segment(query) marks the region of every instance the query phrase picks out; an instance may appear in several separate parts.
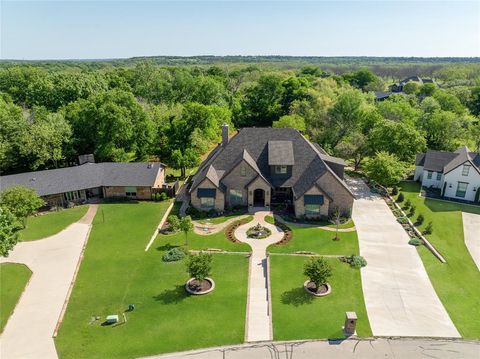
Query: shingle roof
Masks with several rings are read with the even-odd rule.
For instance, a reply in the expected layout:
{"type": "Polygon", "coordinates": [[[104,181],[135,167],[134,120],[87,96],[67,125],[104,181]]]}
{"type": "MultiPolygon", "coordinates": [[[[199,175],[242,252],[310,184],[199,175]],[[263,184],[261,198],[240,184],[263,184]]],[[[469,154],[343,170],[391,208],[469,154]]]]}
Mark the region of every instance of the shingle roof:
{"type": "Polygon", "coordinates": [[[49,170],[30,172],[4,176],[0,176],[0,191],[4,190],[13,186],[20,185],[34,189],[38,194],[42,196],[104,186],[153,186],[159,170],[165,167],[160,163],[86,163],[79,166],[49,170]]]}
{"type": "Polygon", "coordinates": [[[424,153],[420,153],[416,155],[416,159],[415,164],[417,166],[424,166],[425,158],[426,154],[424,153]]]}
{"type": "Polygon", "coordinates": [[[272,166],[279,165],[288,165],[292,166],[295,164],[293,152],[293,148],[292,141],[268,141],[268,164],[272,166]]]}
{"type": "MultiPolygon", "coordinates": [[[[476,169],[480,172],[478,167],[475,162],[475,157],[471,155],[471,153],[467,147],[463,146],[458,149],[454,153],[458,155],[444,167],[444,173],[447,173],[461,165],[466,162],[469,161],[473,164],[476,169]]],[[[474,153],[474,154],[478,156],[478,154],[474,153]]]]}
{"type": "Polygon", "coordinates": [[[417,154],[416,161],[416,165],[421,166],[426,170],[443,173],[449,172],[469,160],[476,168],[480,173],[480,153],[470,152],[466,145],[458,149],[454,152],[450,152],[429,150],[424,154],[417,154]]]}
{"type": "MultiPolygon", "coordinates": [[[[309,141],[297,130],[288,128],[243,128],[233,137],[225,147],[215,148],[215,154],[211,155],[202,163],[193,179],[191,190],[195,189],[206,177],[208,166],[213,165],[217,172],[225,175],[238,164],[239,160],[244,159],[268,182],[273,183],[270,177],[269,156],[269,142],[283,144],[287,142],[291,143],[291,151],[294,161],[291,176],[283,178],[275,178],[275,186],[282,187],[292,187],[296,195],[300,195],[310,188],[319,177],[326,172],[331,172],[346,189],[351,193],[348,187],[333,171],[326,163],[327,160],[344,165],[343,161],[327,155],[320,147],[313,144],[309,141]]],[[[219,175],[220,181],[223,176],[219,175]]]]}
{"type": "Polygon", "coordinates": [[[457,154],[449,152],[431,150],[427,150],[425,156],[424,165],[424,169],[427,170],[437,172],[443,172],[444,167],[454,158],[458,155],[457,154]]]}

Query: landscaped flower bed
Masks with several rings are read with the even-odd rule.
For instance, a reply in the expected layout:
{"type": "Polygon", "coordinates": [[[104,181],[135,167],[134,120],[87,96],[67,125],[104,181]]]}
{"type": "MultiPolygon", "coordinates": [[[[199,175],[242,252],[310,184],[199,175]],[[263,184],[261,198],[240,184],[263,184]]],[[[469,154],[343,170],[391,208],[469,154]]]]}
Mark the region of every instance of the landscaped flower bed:
{"type": "Polygon", "coordinates": [[[239,220],[232,223],[228,226],[225,232],[227,239],[234,243],[242,243],[235,237],[234,233],[236,229],[237,228],[241,225],[245,224],[251,221],[252,217],[251,216],[239,220]]]}
{"type": "Polygon", "coordinates": [[[259,239],[263,239],[269,237],[271,234],[271,230],[259,224],[257,224],[257,225],[248,229],[246,233],[247,233],[248,238],[259,239]]]}
{"type": "Polygon", "coordinates": [[[293,233],[290,227],[289,227],[285,224],[281,222],[277,221],[276,224],[276,226],[280,228],[284,233],[282,240],[276,243],[276,245],[284,245],[288,243],[291,239],[293,237],[293,233]]]}

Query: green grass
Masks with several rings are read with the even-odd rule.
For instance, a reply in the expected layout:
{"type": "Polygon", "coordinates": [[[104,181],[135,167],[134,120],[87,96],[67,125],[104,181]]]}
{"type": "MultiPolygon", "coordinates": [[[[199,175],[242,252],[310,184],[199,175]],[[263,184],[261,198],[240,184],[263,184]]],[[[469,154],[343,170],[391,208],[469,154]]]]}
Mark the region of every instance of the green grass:
{"type": "Polygon", "coordinates": [[[169,203],[101,204],[105,214],[105,224],[98,215],[95,220],[77,280],[56,343],[60,358],[129,358],[204,347],[239,343],[243,341],[247,286],[248,258],[238,255],[214,255],[212,277],[216,283],[215,291],[205,296],[188,296],[183,286],[188,278],[184,261],[167,263],[160,260],[165,250],[157,250],[154,245],[148,252],[143,251],[151,234],[167,207],[169,203]],[[135,304],[137,309],[127,314],[128,323],[114,327],[99,325],[108,314],[122,314],[130,302],[135,304]],[[90,324],[92,316],[100,316],[101,320],[90,324]]]}
{"type": "Polygon", "coordinates": [[[478,303],[480,296],[480,273],[477,268],[465,245],[463,233],[463,225],[461,211],[480,214],[480,208],[461,204],[418,197],[420,188],[419,184],[410,182],[403,182],[400,187],[405,196],[405,200],[409,199],[416,208],[415,219],[421,212],[425,218],[424,224],[419,227],[421,231],[431,220],[433,224],[433,234],[427,235],[428,239],[443,256],[448,263],[443,264],[427,249],[421,245],[418,250],[434,287],[442,302],[461,335],[466,338],[480,338],[480,307],[478,303]]]}
{"type": "Polygon", "coordinates": [[[286,245],[272,245],[268,247],[269,252],[274,253],[294,253],[298,251],[308,251],[325,255],[346,255],[357,254],[359,253],[357,233],[355,232],[339,232],[340,241],[333,240],[336,232],[323,230],[318,228],[306,227],[297,227],[293,225],[289,227],[293,230],[293,237],[286,245]]]}
{"type": "Polygon", "coordinates": [[[27,223],[27,228],[20,231],[20,239],[24,241],[38,240],[56,234],[84,216],[88,209],[88,206],[84,205],[68,209],[63,209],[59,211],[28,218],[27,223]]]}
{"type": "Polygon", "coordinates": [[[243,212],[238,212],[240,213],[233,213],[211,218],[197,220],[197,222],[202,224],[206,224],[207,222],[213,224],[220,224],[226,222],[226,221],[240,216],[240,215],[244,215],[247,213],[243,212]]]}
{"type": "MultiPolygon", "coordinates": [[[[251,250],[250,246],[245,243],[233,243],[226,238],[224,230],[218,233],[207,235],[199,235],[192,232],[188,233],[188,241],[189,249],[198,250],[202,250],[210,248],[222,249],[226,251],[241,252],[250,252],[251,250]]],[[[183,232],[172,234],[159,234],[152,246],[158,250],[164,250],[176,246],[183,246],[185,243],[185,236],[183,232]]]]}
{"type": "Polygon", "coordinates": [[[4,263],[0,265],[0,333],[2,332],[20,297],[32,273],[28,267],[22,264],[4,263]]]}
{"type": "Polygon", "coordinates": [[[265,220],[266,222],[271,224],[275,224],[275,218],[273,216],[267,215],[266,217],[265,215],[265,220]]]}
{"type": "Polygon", "coordinates": [[[332,288],[331,295],[317,298],[304,291],[303,284],[307,278],[303,275],[303,267],[308,258],[302,257],[274,255],[270,257],[271,277],[272,303],[273,332],[275,340],[313,339],[328,338],[343,338],[342,328],[346,311],[355,311],[358,317],[357,328],[357,334],[362,337],[370,336],[372,335],[365,307],[362,291],[360,271],[336,259],[327,259],[333,268],[333,275],[328,281],[332,288]]]}

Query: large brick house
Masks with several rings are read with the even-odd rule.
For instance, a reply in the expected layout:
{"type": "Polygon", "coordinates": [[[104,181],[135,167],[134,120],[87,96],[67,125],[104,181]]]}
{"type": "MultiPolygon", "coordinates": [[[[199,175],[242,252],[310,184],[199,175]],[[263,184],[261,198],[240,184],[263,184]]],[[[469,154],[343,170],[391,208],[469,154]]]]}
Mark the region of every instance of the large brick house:
{"type": "Polygon", "coordinates": [[[442,197],[473,202],[480,203],[480,153],[472,152],[465,146],[454,152],[439,151],[429,150],[425,153],[418,154],[416,158],[416,166],[414,180],[419,181],[423,187],[439,189],[442,197]]]}
{"type": "Polygon", "coordinates": [[[295,129],[283,128],[244,128],[229,139],[228,126],[224,125],[222,129],[222,141],[201,164],[189,188],[191,204],[195,209],[206,211],[210,210],[223,211],[230,208],[241,206],[246,207],[250,210],[254,207],[270,207],[276,204],[285,204],[292,209],[297,217],[313,217],[328,216],[337,208],[345,214],[350,213],[353,204],[354,196],[344,181],[344,160],[328,155],[320,146],[311,142],[295,129]]]}
{"type": "Polygon", "coordinates": [[[71,202],[82,202],[94,198],[124,197],[135,199],[152,199],[153,188],[163,188],[165,181],[165,166],[159,162],[154,163],[85,163],[78,166],[16,174],[4,176],[0,176],[0,191],[19,185],[33,189],[51,206],[64,206],[71,202]]]}

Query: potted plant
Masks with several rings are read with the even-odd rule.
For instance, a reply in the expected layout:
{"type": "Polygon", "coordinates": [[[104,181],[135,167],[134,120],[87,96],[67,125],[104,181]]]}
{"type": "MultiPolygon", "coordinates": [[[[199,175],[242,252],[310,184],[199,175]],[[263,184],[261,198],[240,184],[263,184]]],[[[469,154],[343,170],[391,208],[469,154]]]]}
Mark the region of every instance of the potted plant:
{"type": "Polygon", "coordinates": [[[215,286],[213,279],[209,278],[211,272],[212,266],[212,255],[207,253],[200,252],[199,254],[193,254],[189,256],[187,263],[187,271],[191,278],[187,282],[185,287],[186,287],[187,292],[197,295],[205,294],[209,293],[214,290],[215,286]]]}
{"type": "Polygon", "coordinates": [[[311,257],[309,261],[305,263],[304,268],[304,275],[310,279],[304,282],[304,288],[308,293],[318,297],[323,296],[330,294],[331,290],[331,286],[327,282],[328,278],[330,278],[332,274],[332,270],[330,266],[326,260],[322,257],[311,257]]]}

